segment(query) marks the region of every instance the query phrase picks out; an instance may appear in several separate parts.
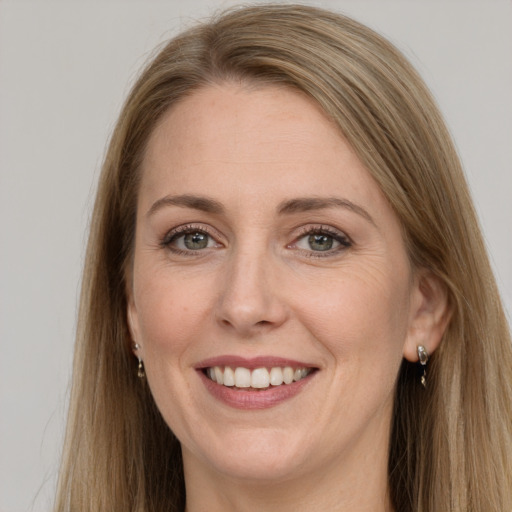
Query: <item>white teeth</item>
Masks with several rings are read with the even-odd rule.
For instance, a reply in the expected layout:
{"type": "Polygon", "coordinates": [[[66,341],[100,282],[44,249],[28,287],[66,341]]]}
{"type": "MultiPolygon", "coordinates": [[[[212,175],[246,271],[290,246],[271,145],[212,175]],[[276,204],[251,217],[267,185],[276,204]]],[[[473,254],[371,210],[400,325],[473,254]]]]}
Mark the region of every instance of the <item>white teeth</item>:
{"type": "Polygon", "coordinates": [[[282,385],[283,381],[283,372],[281,368],[277,367],[273,367],[270,372],[270,384],[274,386],[282,385]]]}
{"type": "Polygon", "coordinates": [[[251,374],[251,387],[256,388],[268,388],[270,384],[270,376],[268,370],[265,368],[259,368],[253,370],[251,374]]]}
{"type": "Polygon", "coordinates": [[[232,368],[227,366],[223,368],[218,366],[207,368],[206,375],[213,381],[224,386],[242,388],[264,389],[270,386],[278,386],[283,384],[290,384],[306,377],[310,373],[311,369],[307,368],[294,368],[287,366],[283,368],[279,367],[265,368],[259,368],[252,370],[242,367],[232,368]]]}
{"type": "Polygon", "coordinates": [[[223,373],[220,367],[216,366],[215,368],[214,366],[215,379],[218,384],[223,384],[224,382],[223,373]]]}
{"type": "Polygon", "coordinates": [[[235,370],[235,386],[239,388],[244,388],[251,387],[251,372],[248,368],[238,367],[235,370]]]}
{"type": "Polygon", "coordinates": [[[289,367],[285,367],[283,370],[283,380],[285,384],[290,384],[293,382],[294,372],[293,368],[289,367]]]}
{"type": "Polygon", "coordinates": [[[229,367],[225,367],[224,371],[223,380],[223,385],[226,386],[231,387],[235,385],[235,380],[234,371],[229,367]]]}

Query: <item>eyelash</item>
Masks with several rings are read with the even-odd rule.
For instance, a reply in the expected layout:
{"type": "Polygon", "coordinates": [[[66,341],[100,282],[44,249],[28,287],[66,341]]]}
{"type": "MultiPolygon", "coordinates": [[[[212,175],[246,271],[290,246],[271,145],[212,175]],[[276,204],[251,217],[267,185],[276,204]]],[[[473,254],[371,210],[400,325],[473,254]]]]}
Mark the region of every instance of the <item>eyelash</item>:
{"type": "MultiPolygon", "coordinates": [[[[324,251],[318,251],[302,249],[297,247],[296,248],[304,256],[308,258],[324,258],[336,255],[352,246],[352,242],[348,236],[341,232],[329,226],[320,225],[315,227],[307,226],[301,228],[299,235],[286,248],[294,248],[298,242],[307,236],[318,235],[324,235],[330,237],[340,245],[337,248],[324,251]]],[[[217,243],[216,238],[207,226],[190,224],[177,227],[168,232],[161,241],[160,245],[178,255],[189,256],[199,256],[204,249],[191,249],[183,250],[172,245],[172,243],[177,241],[181,237],[188,234],[197,233],[205,234],[217,243]]]]}
{"type": "Polygon", "coordinates": [[[207,226],[190,224],[177,227],[168,232],[161,241],[160,245],[165,248],[178,255],[189,256],[200,256],[201,250],[195,250],[191,249],[185,250],[172,246],[172,243],[177,241],[181,237],[188,234],[199,233],[205,234],[213,240],[216,240],[216,238],[207,226]]]}
{"type": "Polygon", "coordinates": [[[324,251],[302,250],[304,249],[297,248],[302,254],[304,256],[308,258],[325,258],[335,256],[352,246],[353,244],[349,237],[342,232],[329,226],[320,225],[315,227],[307,226],[301,229],[299,234],[292,243],[287,246],[292,247],[298,243],[301,240],[307,236],[316,235],[325,235],[332,238],[332,239],[340,244],[337,248],[324,251]]]}

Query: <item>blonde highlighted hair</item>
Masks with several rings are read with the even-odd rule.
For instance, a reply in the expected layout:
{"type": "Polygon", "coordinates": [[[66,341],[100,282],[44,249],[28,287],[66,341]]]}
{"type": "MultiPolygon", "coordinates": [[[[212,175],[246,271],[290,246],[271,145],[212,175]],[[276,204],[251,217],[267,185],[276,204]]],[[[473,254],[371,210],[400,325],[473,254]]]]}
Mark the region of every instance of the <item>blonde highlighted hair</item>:
{"type": "Polygon", "coordinates": [[[420,387],[416,366],[404,361],[398,377],[389,460],[389,489],[395,510],[402,512],[500,512],[512,510],[512,350],[510,334],[459,160],[447,129],[425,85],[400,52],[378,34],[347,17],[312,7],[293,5],[263,5],[232,10],[188,30],[169,42],[145,69],[127,99],[111,139],[100,180],[93,216],[84,271],[69,418],[55,511],[93,512],[118,510],[138,512],[183,510],[185,496],[180,446],[155,407],[148,388],[138,380],[126,318],[126,298],[134,236],[139,170],[149,137],[164,112],[200,87],[227,81],[262,84],[278,84],[302,91],[317,102],[348,140],[382,190],[400,220],[412,264],[429,269],[445,283],[453,316],[438,350],[430,358],[428,390],[420,387]]]}

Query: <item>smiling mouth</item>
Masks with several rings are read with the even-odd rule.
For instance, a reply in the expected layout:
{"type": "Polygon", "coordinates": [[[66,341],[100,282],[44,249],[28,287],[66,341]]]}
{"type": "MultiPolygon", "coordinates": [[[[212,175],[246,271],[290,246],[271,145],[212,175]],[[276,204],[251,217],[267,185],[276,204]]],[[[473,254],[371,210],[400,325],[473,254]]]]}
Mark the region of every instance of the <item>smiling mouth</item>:
{"type": "Polygon", "coordinates": [[[253,370],[243,367],[216,366],[205,368],[203,371],[207,378],[220,385],[224,386],[237,390],[255,390],[259,391],[291,384],[305,378],[313,372],[315,368],[302,367],[294,368],[289,366],[268,368],[264,367],[252,369],[253,370]]]}

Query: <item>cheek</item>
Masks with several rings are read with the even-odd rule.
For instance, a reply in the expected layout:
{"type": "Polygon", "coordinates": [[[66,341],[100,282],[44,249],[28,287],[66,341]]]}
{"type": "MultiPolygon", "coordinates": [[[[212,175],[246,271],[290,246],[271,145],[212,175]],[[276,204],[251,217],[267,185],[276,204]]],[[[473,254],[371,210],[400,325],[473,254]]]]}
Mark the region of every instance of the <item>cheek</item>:
{"type": "Polygon", "coordinates": [[[371,361],[379,358],[385,358],[388,353],[395,359],[400,359],[403,345],[407,331],[409,310],[408,270],[399,266],[393,270],[390,266],[368,262],[364,265],[347,266],[339,271],[333,279],[332,274],[324,287],[319,287],[318,282],[310,288],[310,293],[302,294],[303,300],[297,304],[304,322],[314,334],[316,339],[323,343],[335,358],[349,359],[356,357],[371,361]]]}
{"type": "Polygon", "coordinates": [[[164,272],[152,273],[147,278],[141,277],[139,282],[144,284],[137,291],[136,299],[138,320],[140,326],[142,341],[147,352],[155,352],[160,355],[164,352],[176,353],[183,352],[204,327],[210,302],[209,298],[210,288],[206,280],[180,279],[178,273],[172,273],[168,269],[164,272]]]}
{"type": "Polygon", "coordinates": [[[204,339],[204,333],[208,300],[198,300],[199,293],[206,297],[204,281],[201,285],[190,279],[181,280],[167,268],[165,271],[151,272],[139,280],[140,286],[136,291],[137,314],[143,350],[144,365],[148,383],[158,408],[168,425],[178,432],[182,432],[186,414],[189,407],[186,400],[189,395],[188,382],[183,377],[191,372],[190,363],[199,340],[204,339]]]}
{"type": "Polygon", "coordinates": [[[309,331],[318,347],[326,354],[327,366],[325,391],[323,399],[328,406],[318,421],[327,425],[328,431],[340,443],[353,435],[355,439],[368,425],[373,425],[375,421],[383,421],[382,427],[386,433],[392,408],[395,385],[402,358],[403,345],[407,331],[408,301],[408,272],[383,265],[380,261],[372,264],[366,260],[365,265],[347,265],[328,280],[323,281],[324,287],[308,286],[309,293],[302,294],[303,300],[297,300],[295,304],[302,323],[309,331]],[[340,431],[347,433],[345,437],[339,435],[340,431]]]}

